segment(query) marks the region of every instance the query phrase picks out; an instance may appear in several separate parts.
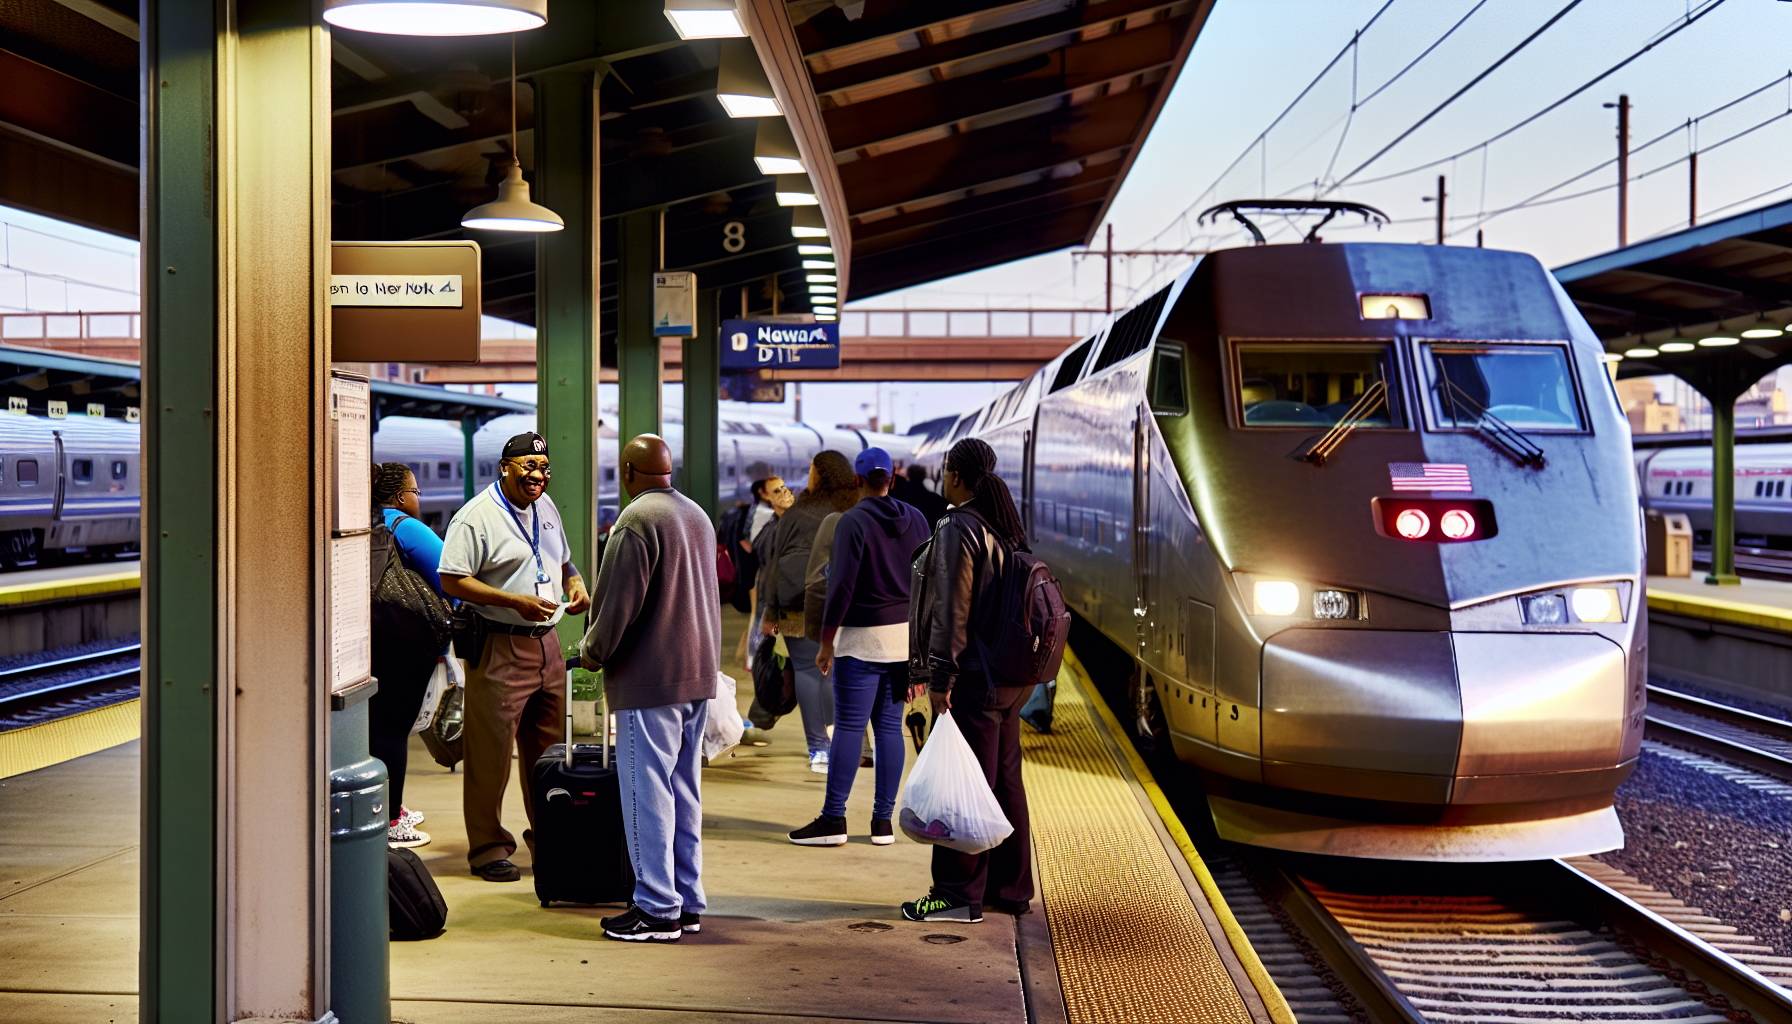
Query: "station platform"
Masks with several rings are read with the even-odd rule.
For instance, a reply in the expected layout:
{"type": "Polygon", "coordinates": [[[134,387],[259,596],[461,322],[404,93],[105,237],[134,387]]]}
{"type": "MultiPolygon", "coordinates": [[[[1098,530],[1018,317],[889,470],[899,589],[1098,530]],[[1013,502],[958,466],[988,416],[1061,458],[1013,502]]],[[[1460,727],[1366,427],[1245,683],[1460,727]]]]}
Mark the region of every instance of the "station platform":
{"type": "Polygon", "coordinates": [[[1745,577],[1738,585],[1707,585],[1697,570],[1690,578],[1651,576],[1647,578],[1647,602],[1649,613],[1649,674],[1652,679],[1672,685],[1702,687],[1720,694],[1782,706],[1792,706],[1792,583],[1745,577]]]}
{"type": "MultiPolygon", "coordinates": [[[[419,742],[413,744],[406,803],[428,815],[421,827],[434,841],[419,850],[449,904],[448,931],[436,940],[391,944],[392,1019],[410,1024],[625,1022],[854,1020],[967,1022],[1210,1021],[1293,1024],[1294,1018],[1148,772],[1072,661],[1061,677],[1054,730],[1047,736],[1022,728],[1039,893],[1028,916],[987,912],[982,925],[908,923],[897,905],[927,892],[930,851],[900,835],[895,846],[872,847],[867,836],[873,777],[863,769],[848,805],[854,840],[838,848],[795,847],[783,835],[819,812],[825,779],[808,768],[798,716],[780,722],[766,747],[739,747],[704,771],[704,881],[710,901],[703,932],[670,947],[604,941],[597,921],[617,908],[538,906],[524,848],[515,856],[525,879],[508,885],[483,882],[466,871],[459,775],[437,767],[419,742]]],[[[0,782],[0,1020],[50,1023],[136,1020],[136,743],[0,782]]],[[[526,818],[514,785],[505,809],[507,825],[520,835],[526,818]]],[[[737,636],[742,617],[728,616],[725,636],[737,636]]]]}
{"type": "Polygon", "coordinates": [[[1647,581],[1647,597],[1650,610],[1778,631],[1792,632],[1792,583],[1747,577],[1738,584],[1720,586],[1703,583],[1703,573],[1696,571],[1691,577],[1648,576],[1647,581]]]}

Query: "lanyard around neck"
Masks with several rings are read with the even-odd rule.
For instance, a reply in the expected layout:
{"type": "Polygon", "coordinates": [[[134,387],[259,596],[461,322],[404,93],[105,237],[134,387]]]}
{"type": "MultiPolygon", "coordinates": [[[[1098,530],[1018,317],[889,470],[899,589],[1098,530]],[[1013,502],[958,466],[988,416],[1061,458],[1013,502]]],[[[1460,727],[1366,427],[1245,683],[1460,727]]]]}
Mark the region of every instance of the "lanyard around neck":
{"type": "Polygon", "coordinates": [[[509,501],[502,491],[500,483],[495,482],[492,486],[499,500],[517,526],[524,539],[530,543],[538,573],[537,583],[548,583],[552,580],[547,576],[541,555],[539,537],[540,533],[539,512],[532,504],[530,511],[532,515],[533,534],[524,529],[519,511],[509,501]]]}

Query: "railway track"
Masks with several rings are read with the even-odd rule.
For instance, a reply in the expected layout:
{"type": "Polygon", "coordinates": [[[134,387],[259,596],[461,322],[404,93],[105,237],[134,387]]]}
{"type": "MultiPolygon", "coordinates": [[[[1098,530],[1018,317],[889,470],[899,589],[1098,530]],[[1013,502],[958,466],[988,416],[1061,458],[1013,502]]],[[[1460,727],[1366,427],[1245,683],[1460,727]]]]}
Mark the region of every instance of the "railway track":
{"type": "Polygon", "coordinates": [[[1652,683],[1648,688],[1648,708],[1645,727],[1646,738],[1705,755],[1755,771],[1783,783],[1792,784],[1792,723],[1767,717],[1680,692],[1652,683]]]}
{"type": "Polygon", "coordinates": [[[129,644],[74,656],[0,670],[0,731],[21,728],[130,699],[138,695],[140,644],[129,644]]]}
{"type": "Polygon", "coordinates": [[[1375,1021],[1498,1024],[1541,1021],[1670,1021],[1679,1024],[1723,1024],[1736,1020],[1792,1022],[1792,960],[1685,904],[1595,860],[1585,859],[1415,872],[1411,866],[1349,867],[1343,874],[1320,866],[1312,874],[1262,861],[1255,872],[1271,901],[1280,906],[1375,1021]]]}

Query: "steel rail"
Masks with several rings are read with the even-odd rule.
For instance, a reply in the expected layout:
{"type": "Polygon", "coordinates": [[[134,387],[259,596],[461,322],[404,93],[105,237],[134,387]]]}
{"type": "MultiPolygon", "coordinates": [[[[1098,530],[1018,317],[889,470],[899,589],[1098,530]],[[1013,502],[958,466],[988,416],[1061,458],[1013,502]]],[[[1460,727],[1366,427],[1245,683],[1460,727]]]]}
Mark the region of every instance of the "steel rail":
{"type": "Polygon", "coordinates": [[[1668,721],[1646,714],[1644,737],[1722,760],[1787,783],[1792,783],[1792,760],[1739,742],[1697,729],[1687,724],[1668,721]]]}
{"type": "Polygon", "coordinates": [[[55,694],[126,678],[136,678],[141,672],[140,666],[133,666],[125,669],[121,669],[71,680],[20,693],[0,695],[0,709],[6,709],[16,704],[47,695],[55,694]]]}
{"type": "Polygon", "coordinates": [[[18,666],[0,671],[0,685],[14,678],[65,668],[128,655],[141,653],[141,643],[127,646],[45,662],[18,666]]]}
{"type": "Polygon", "coordinates": [[[1709,718],[1792,743],[1792,722],[1769,717],[1676,691],[1654,684],[1648,684],[1647,689],[1650,702],[1669,708],[1709,718]]]}
{"type": "Polygon", "coordinates": [[[1792,743],[1792,724],[1651,684],[1647,690],[1651,706],[1708,721],[1712,728],[1703,728],[1699,723],[1667,718],[1657,714],[1645,714],[1645,738],[1712,757],[1792,785],[1792,758],[1782,751],[1766,748],[1792,743]],[[1749,736],[1758,736],[1768,743],[1751,743],[1749,736]]]}

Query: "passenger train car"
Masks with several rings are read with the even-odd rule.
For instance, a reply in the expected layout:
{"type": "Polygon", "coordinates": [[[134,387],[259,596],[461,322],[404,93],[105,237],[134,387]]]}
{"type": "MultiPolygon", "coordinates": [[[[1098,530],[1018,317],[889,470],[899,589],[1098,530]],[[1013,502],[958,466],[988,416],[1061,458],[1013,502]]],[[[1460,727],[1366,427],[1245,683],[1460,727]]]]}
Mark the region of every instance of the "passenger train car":
{"type": "MultiPolygon", "coordinates": [[[[1792,575],[1792,444],[1778,443],[1737,444],[1734,459],[1734,496],[1737,566],[1746,570],[1774,575],[1792,575]]],[[[1709,558],[1712,524],[1712,451],[1707,446],[1641,449],[1635,453],[1637,476],[1646,509],[1687,515],[1694,531],[1694,547],[1701,562],[1709,558]]]]}
{"type": "Polygon", "coordinates": [[[916,451],[932,471],[958,437],[979,436],[994,446],[1035,550],[1059,575],[1072,609],[1137,667],[1127,697],[1140,734],[1167,738],[1177,757],[1201,772],[1219,834],[1234,841],[1305,852],[1388,859],[1495,861],[1586,854],[1623,845],[1612,792],[1634,767],[1642,739],[1645,676],[1641,522],[1627,427],[1595,336],[1544,268],[1528,255],[1466,248],[1380,244],[1295,244],[1220,251],[916,451]]]}
{"type": "MultiPolygon", "coordinates": [[[[46,548],[64,555],[113,556],[137,550],[139,529],[140,478],[138,425],[78,415],[56,420],[33,416],[0,415],[0,567],[11,569],[36,564],[46,548]]],[[[914,443],[907,435],[865,434],[853,429],[812,427],[806,424],[724,420],[721,425],[718,467],[720,508],[751,499],[751,482],[771,475],[785,476],[796,491],[804,486],[810,460],[822,449],[831,448],[852,456],[872,442],[890,451],[898,467],[905,465],[914,443]]],[[[440,532],[464,499],[465,442],[457,422],[396,416],[382,419],[373,439],[375,459],[407,463],[417,477],[425,522],[440,532]]],[[[533,414],[511,414],[489,421],[475,435],[474,485],[478,489],[496,480],[498,454],[508,436],[535,429],[533,414]]],[[[617,513],[616,436],[608,427],[600,434],[600,517],[606,527],[617,513]]],[[[664,428],[674,454],[675,474],[682,470],[682,425],[672,422],[664,428]]]]}

